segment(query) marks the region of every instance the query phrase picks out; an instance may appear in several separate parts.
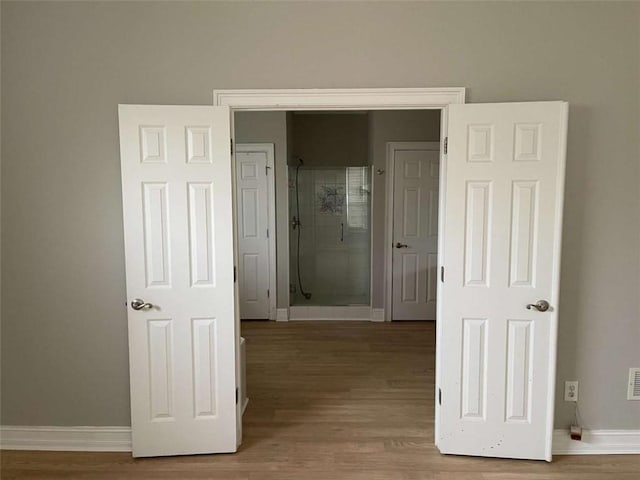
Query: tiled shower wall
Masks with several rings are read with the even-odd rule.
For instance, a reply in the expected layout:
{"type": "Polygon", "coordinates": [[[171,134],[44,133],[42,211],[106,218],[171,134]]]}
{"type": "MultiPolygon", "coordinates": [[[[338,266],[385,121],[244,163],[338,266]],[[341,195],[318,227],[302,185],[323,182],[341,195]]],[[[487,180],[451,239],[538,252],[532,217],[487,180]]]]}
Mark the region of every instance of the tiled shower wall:
{"type": "Polygon", "coordinates": [[[307,167],[303,166],[298,171],[299,211],[296,202],[296,167],[289,167],[289,184],[290,216],[295,216],[301,220],[299,250],[298,255],[298,230],[290,227],[290,249],[291,283],[295,291],[291,295],[291,305],[370,305],[371,229],[371,167],[307,167]],[[297,275],[298,260],[300,264],[300,274],[304,291],[311,294],[311,298],[305,299],[301,293],[297,275]]]}

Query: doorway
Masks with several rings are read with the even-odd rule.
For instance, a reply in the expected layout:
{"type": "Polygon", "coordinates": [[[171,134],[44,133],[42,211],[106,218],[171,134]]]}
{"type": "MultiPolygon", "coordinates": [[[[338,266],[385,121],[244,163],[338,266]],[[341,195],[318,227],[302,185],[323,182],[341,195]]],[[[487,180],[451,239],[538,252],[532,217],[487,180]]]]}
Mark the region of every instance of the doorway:
{"type": "MultiPolygon", "coordinates": [[[[246,110],[435,108],[441,109],[442,123],[440,184],[438,258],[442,288],[438,290],[436,348],[436,443],[442,453],[551,459],[558,290],[567,115],[565,102],[461,105],[461,89],[380,89],[349,91],[240,91],[216,92],[213,103],[246,110]],[[486,402],[487,393],[504,397],[504,401],[486,402]],[[464,429],[473,425],[473,439],[464,429]]],[[[229,149],[229,107],[120,106],[120,118],[128,296],[132,299],[129,312],[134,454],[143,455],[230,451],[230,442],[241,443],[240,405],[230,408],[241,367],[239,360],[240,327],[233,295],[225,295],[233,284],[232,239],[233,211],[229,149]],[[195,375],[173,376],[177,363],[195,375]],[[157,442],[163,438],[185,439],[180,445],[157,442]],[[236,365],[235,380],[226,366],[236,365]],[[184,295],[193,295],[194,302],[184,302],[184,295]],[[198,438],[186,433],[198,427],[198,438]],[[173,191],[190,193],[188,200],[173,191]],[[229,328],[235,311],[235,329],[229,328]],[[182,430],[186,435],[168,435],[182,430]],[[145,299],[134,297],[142,291],[145,299]],[[198,418],[193,420],[194,404],[198,418]]]]}

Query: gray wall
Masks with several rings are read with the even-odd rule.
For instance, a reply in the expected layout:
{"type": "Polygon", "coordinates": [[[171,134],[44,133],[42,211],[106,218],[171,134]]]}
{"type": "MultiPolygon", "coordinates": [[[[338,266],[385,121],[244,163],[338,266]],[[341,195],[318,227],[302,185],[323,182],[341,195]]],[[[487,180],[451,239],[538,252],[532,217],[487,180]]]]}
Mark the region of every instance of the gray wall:
{"type": "Polygon", "coordinates": [[[369,163],[368,150],[368,121],[366,113],[339,114],[321,113],[317,114],[301,113],[292,114],[293,158],[292,166],[297,165],[297,158],[303,158],[305,166],[364,166],[369,163]]]}
{"type": "Polygon", "coordinates": [[[274,163],[276,207],[276,258],[277,308],[283,308],[288,307],[288,260],[289,251],[288,244],[285,240],[288,236],[288,208],[287,162],[288,154],[287,118],[287,112],[239,112],[235,114],[234,123],[235,138],[237,143],[273,143],[275,156],[274,163]]]}
{"type": "MultiPolygon", "coordinates": [[[[640,5],[636,3],[519,2],[329,3],[230,3],[2,2],[2,423],[44,425],[127,425],[129,420],[123,241],[117,126],[117,103],[211,104],[213,88],[265,88],[467,86],[469,102],[565,99],[571,103],[569,134],[558,380],[580,379],[581,412],[586,425],[593,428],[640,428],[640,402],[625,401],[627,367],[640,365],[640,310],[639,119],[640,5]]],[[[558,390],[557,426],[565,426],[572,417],[558,390]]]]}

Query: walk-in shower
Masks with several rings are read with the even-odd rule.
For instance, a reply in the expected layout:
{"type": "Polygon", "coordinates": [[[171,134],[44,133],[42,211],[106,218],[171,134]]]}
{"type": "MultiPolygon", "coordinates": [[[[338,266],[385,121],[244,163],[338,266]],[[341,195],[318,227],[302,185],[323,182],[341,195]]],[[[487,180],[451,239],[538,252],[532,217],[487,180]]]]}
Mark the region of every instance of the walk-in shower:
{"type": "Polygon", "coordinates": [[[297,164],[289,167],[290,255],[290,302],[292,306],[342,306],[370,304],[371,226],[371,167],[325,167],[307,166],[297,160],[297,164]]]}

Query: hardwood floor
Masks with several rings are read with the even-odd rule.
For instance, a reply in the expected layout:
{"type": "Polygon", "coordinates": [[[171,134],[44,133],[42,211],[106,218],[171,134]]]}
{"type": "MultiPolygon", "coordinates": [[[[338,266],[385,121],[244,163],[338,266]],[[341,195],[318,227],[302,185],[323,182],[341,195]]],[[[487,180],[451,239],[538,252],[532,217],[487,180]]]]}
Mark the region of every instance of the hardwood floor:
{"type": "Polygon", "coordinates": [[[640,456],[556,456],[553,463],[449,456],[441,456],[433,444],[434,372],[435,331],[433,323],[290,322],[244,322],[242,328],[247,344],[247,364],[249,403],[244,419],[244,442],[237,454],[144,459],[132,459],[128,453],[89,453],[2,451],[2,479],[164,479],[325,480],[329,479],[384,480],[466,479],[471,480],[636,480],[640,479],[640,456]]]}

